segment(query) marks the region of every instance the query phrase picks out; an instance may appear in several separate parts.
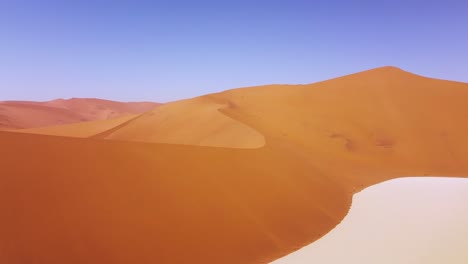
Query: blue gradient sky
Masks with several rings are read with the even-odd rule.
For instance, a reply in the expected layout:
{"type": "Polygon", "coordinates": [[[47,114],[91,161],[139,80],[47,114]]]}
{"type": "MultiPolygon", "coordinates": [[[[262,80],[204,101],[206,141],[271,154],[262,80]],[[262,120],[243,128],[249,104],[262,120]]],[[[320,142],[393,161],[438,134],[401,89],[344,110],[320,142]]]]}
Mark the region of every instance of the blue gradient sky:
{"type": "Polygon", "coordinates": [[[440,78],[468,82],[468,2],[464,0],[452,1],[409,0],[381,1],[338,1],[287,0],[187,1],[174,0],[162,1],[120,1],[88,0],[74,1],[0,0],[0,99],[43,100],[74,97],[95,97],[126,101],[147,100],[164,102],[237,87],[276,83],[310,83],[384,65],[393,65],[415,73],[440,78]]]}

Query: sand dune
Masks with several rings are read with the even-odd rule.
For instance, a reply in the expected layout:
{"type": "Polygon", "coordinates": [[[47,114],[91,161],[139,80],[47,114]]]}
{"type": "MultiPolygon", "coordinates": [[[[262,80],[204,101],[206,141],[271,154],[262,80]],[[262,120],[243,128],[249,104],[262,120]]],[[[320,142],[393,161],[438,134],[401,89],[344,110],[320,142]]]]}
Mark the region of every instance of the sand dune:
{"type": "Polygon", "coordinates": [[[44,102],[18,101],[6,101],[0,102],[0,129],[15,129],[32,128],[58,125],[97,120],[104,120],[131,114],[137,114],[151,110],[158,105],[157,103],[143,102],[131,102],[125,103],[98,99],[76,98],[65,100],[61,99],[44,102]]]}
{"type": "Polygon", "coordinates": [[[86,121],[81,122],[62,125],[41,127],[35,128],[14,130],[14,132],[34,134],[49,135],[59,136],[76,137],[85,138],[94,137],[99,134],[113,129],[129,122],[130,122],[141,115],[135,114],[129,114],[123,116],[112,118],[106,120],[86,121]]]}
{"type": "Polygon", "coordinates": [[[0,222],[0,261],[7,263],[123,263],[262,263],[291,252],[290,246],[302,241],[314,240],[333,227],[346,213],[350,201],[346,192],[328,177],[309,177],[313,170],[305,161],[287,158],[288,153],[279,153],[265,149],[231,149],[162,144],[155,144],[35,135],[1,131],[0,190],[0,209],[3,213],[0,222]]]}
{"type": "Polygon", "coordinates": [[[468,176],[468,133],[467,114],[468,84],[424,78],[392,67],[385,67],[314,84],[297,86],[277,85],[238,89],[169,104],[87,138],[71,138],[7,132],[0,133],[0,210],[6,214],[0,221],[0,260],[7,263],[193,263],[267,263],[313,242],[332,230],[346,215],[354,193],[376,183],[402,176],[425,175],[468,176]]]}
{"type": "Polygon", "coordinates": [[[16,132],[73,137],[87,137],[156,143],[161,143],[240,148],[260,148],[266,143],[263,135],[243,123],[222,114],[219,110],[230,106],[204,96],[202,97],[165,104],[140,115],[127,115],[122,117],[88,122],[83,122],[65,125],[20,130],[16,132]]]}
{"type": "Polygon", "coordinates": [[[274,85],[237,89],[176,102],[165,105],[147,113],[129,124],[109,133],[105,138],[133,141],[211,146],[254,148],[264,145],[264,135],[292,144],[297,144],[318,156],[332,160],[320,162],[327,166],[337,158],[337,152],[345,162],[349,160],[373,158],[374,154],[378,156],[398,156],[403,159],[413,159],[417,157],[423,164],[434,155],[429,153],[436,149],[444,149],[443,155],[454,155],[451,161],[435,158],[431,162],[440,163],[441,167],[456,166],[468,152],[468,148],[458,148],[452,152],[446,147],[459,144],[468,145],[468,140],[461,137],[467,126],[462,121],[466,115],[466,107],[463,102],[468,98],[468,84],[427,78],[409,73],[394,67],[383,67],[367,71],[309,85],[274,85]],[[462,142],[454,142],[454,137],[462,142]]]}
{"type": "Polygon", "coordinates": [[[468,212],[466,205],[468,201],[468,179],[444,178],[404,178],[386,182],[367,188],[353,197],[353,204],[345,220],[324,237],[316,242],[272,263],[273,264],[299,264],[310,263],[333,264],[341,263],[358,264],[392,264],[397,263],[420,264],[438,264],[442,263],[463,264],[468,261],[468,253],[466,249],[468,233],[468,212]]]}

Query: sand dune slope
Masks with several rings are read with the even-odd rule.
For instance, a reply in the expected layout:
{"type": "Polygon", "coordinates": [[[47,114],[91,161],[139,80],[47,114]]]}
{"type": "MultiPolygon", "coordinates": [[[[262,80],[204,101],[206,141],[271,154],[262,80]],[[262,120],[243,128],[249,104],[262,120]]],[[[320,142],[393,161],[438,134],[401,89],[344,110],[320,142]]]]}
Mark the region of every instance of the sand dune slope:
{"type": "Polygon", "coordinates": [[[233,106],[226,102],[212,100],[207,96],[175,102],[164,105],[144,114],[134,121],[112,133],[108,133],[104,138],[109,139],[117,139],[146,142],[179,144],[222,147],[249,148],[257,148],[262,146],[266,143],[263,135],[243,123],[229,117],[221,113],[220,109],[229,108],[233,106]]]}
{"type": "Polygon", "coordinates": [[[366,179],[365,175],[371,176],[370,180],[380,181],[379,176],[371,174],[380,168],[389,169],[383,173],[405,173],[406,167],[419,167],[422,175],[440,175],[439,171],[455,172],[461,168],[466,167],[468,154],[468,124],[465,120],[468,116],[468,84],[427,78],[409,73],[393,67],[384,67],[310,85],[296,86],[269,86],[246,89],[237,89],[213,95],[222,98],[228,98],[231,103],[238,107],[222,109],[222,112],[245,123],[263,134],[266,139],[267,145],[292,150],[306,156],[317,169],[340,174],[352,171],[359,174],[363,185],[371,184],[366,179]]]}
{"type": "Polygon", "coordinates": [[[98,99],[76,98],[65,100],[61,99],[44,102],[16,101],[8,101],[0,102],[0,129],[15,129],[32,128],[50,126],[96,120],[103,120],[131,114],[137,114],[151,110],[158,105],[157,103],[141,102],[133,102],[125,103],[98,99]]]}
{"type": "Polygon", "coordinates": [[[339,222],[349,206],[350,196],[327,177],[310,177],[314,172],[304,160],[289,159],[280,153],[264,149],[246,150],[141,143],[58,137],[5,132],[0,132],[0,210],[2,214],[0,221],[0,262],[13,264],[32,263],[161,263],[263,263],[288,253],[298,241],[316,239],[339,222]]]}
{"type": "Polygon", "coordinates": [[[171,104],[162,110],[150,112],[90,138],[73,138],[4,132],[0,133],[0,211],[5,213],[0,220],[0,262],[13,263],[236,263],[268,263],[316,240],[334,228],[347,213],[354,193],[368,186],[397,177],[416,175],[468,176],[468,126],[466,122],[468,111],[468,84],[430,79],[411,74],[392,67],[385,67],[311,85],[297,86],[271,86],[238,89],[171,104]],[[161,138],[170,143],[182,143],[186,145],[155,143],[161,138]],[[218,147],[189,146],[202,144],[218,147]]]}

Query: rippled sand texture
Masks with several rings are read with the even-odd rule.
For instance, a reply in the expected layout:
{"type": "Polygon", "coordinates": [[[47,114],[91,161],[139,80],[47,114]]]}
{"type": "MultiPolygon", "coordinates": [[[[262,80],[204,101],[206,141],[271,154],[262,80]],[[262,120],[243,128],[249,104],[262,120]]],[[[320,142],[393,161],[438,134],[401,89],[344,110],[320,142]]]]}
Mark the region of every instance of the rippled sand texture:
{"type": "Polygon", "coordinates": [[[468,84],[424,78],[392,67],[385,67],[310,85],[277,85],[237,89],[171,103],[116,125],[104,125],[81,138],[67,137],[67,131],[59,137],[26,133],[0,132],[0,212],[0,263],[25,263],[268,263],[315,241],[329,232],[346,216],[354,193],[374,184],[397,177],[419,175],[468,176],[468,104],[468,84]]]}

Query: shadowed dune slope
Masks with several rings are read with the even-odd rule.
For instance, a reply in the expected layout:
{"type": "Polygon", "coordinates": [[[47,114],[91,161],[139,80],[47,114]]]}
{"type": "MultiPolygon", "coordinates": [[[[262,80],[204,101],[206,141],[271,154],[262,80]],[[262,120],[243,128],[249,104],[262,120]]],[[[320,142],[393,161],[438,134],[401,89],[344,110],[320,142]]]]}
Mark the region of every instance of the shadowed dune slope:
{"type": "Polygon", "coordinates": [[[137,114],[148,111],[159,105],[158,103],[144,102],[118,102],[98,99],[78,98],[73,98],[66,100],[61,99],[44,102],[16,101],[6,101],[0,102],[0,129],[15,129],[32,128],[50,126],[96,120],[103,120],[131,114],[137,114]]]}
{"type": "MultiPolygon", "coordinates": [[[[334,228],[347,213],[353,193],[375,183],[402,176],[425,175],[468,176],[468,126],[466,122],[468,91],[467,84],[424,78],[389,66],[311,85],[297,86],[269,86],[233,90],[198,98],[216,105],[219,112],[258,131],[265,139],[265,146],[255,149],[242,149],[106,140],[95,138],[73,138],[5,132],[0,133],[0,212],[0,262],[17,264],[28,263],[244,263],[268,263],[316,240],[334,228]]],[[[150,135],[165,121],[146,122],[143,115],[101,137],[125,140],[150,135]]],[[[203,137],[196,129],[208,122],[190,126],[196,136],[203,137]]],[[[171,124],[174,131],[188,127],[181,118],[180,127],[171,124]]],[[[211,108],[205,113],[199,116],[214,115],[211,108]]],[[[188,113],[183,107],[176,115],[188,113]]],[[[175,120],[167,109],[168,120],[175,120]]],[[[156,114],[146,118],[159,120],[156,114]]],[[[221,117],[211,117],[218,123],[221,117]]]]}
{"type": "Polygon", "coordinates": [[[280,153],[266,148],[249,150],[113,141],[35,135],[0,131],[0,176],[0,210],[2,214],[0,221],[0,262],[13,264],[26,263],[169,263],[262,263],[290,252],[292,246],[301,241],[316,239],[332,228],[344,217],[349,206],[350,194],[327,177],[311,177],[314,173],[305,160],[287,158],[280,153]]]}

